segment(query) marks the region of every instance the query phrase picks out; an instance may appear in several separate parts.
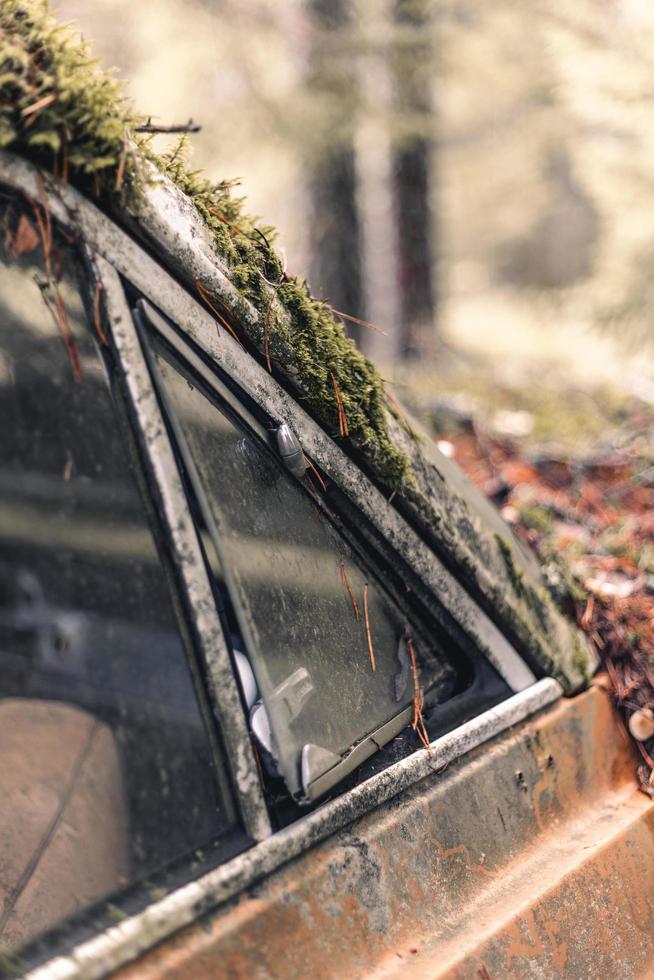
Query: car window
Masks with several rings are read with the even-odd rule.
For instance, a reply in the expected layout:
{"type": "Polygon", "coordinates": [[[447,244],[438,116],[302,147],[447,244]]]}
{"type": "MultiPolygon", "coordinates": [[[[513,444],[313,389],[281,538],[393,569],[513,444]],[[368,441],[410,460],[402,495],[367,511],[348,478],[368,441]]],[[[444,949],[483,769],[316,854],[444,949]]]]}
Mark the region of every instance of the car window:
{"type": "MultiPolygon", "coordinates": [[[[232,640],[251,694],[247,696],[252,727],[268,765],[280,771],[293,795],[311,795],[310,784],[341,762],[364,737],[372,735],[371,752],[410,722],[415,680],[407,646],[407,615],[388,595],[301,485],[287,472],[265,441],[245,426],[235,414],[186,369],[165,344],[151,338],[157,373],[208,506],[221,568],[215,570],[232,597],[239,627],[232,640]]],[[[439,690],[452,681],[452,667],[413,626],[409,646],[421,660],[419,684],[426,690],[439,690]]]]}
{"type": "Polygon", "coordinates": [[[5,241],[0,257],[0,590],[0,950],[13,947],[100,898],[151,875],[174,860],[213,843],[236,822],[218,750],[208,732],[132,468],[119,428],[101,356],[102,329],[86,323],[71,247],[56,238],[42,215],[42,236],[33,209],[5,199],[1,210],[5,241]]]}

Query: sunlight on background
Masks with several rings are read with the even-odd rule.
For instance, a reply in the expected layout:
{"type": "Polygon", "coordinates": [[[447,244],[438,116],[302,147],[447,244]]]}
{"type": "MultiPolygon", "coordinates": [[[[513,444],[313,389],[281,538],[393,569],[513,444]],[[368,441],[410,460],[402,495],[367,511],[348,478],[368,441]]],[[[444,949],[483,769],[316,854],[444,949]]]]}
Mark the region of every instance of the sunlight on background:
{"type": "Polygon", "coordinates": [[[597,439],[617,402],[630,395],[654,404],[654,366],[651,323],[654,294],[654,125],[654,7],[645,0],[577,0],[554,9],[547,2],[364,0],[150,0],[146,5],[118,0],[58,0],[60,15],[76,21],[104,64],[116,65],[139,109],[166,123],[196,121],[203,129],[193,140],[193,162],[217,179],[238,177],[250,210],[275,227],[290,270],[304,276],[333,305],[388,329],[389,338],[359,329],[358,340],[421,413],[451,391],[472,411],[526,411],[546,438],[597,439]],[[552,410],[553,392],[561,393],[560,412],[552,410]]]}

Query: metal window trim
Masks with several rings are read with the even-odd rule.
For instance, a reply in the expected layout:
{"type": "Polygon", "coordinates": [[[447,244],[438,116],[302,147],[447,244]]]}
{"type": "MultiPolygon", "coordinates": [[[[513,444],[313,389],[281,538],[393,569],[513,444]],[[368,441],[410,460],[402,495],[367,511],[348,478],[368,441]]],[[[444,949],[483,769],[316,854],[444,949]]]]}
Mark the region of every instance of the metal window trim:
{"type": "MultiPolygon", "coordinates": [[[[174,353],[178,362],[183,362],[187,369],[200,379],[259,440],[267,443],[265,426],[248,411],[220,377],[188,344],[183,334],[155,309],[149,300],[140,299],[137,304],[134,315],[144,341],[146,357],[149,362],[153,355],[147,340],[149,335],[166,343],[174,353]]],[[[314,802],[333,788],[372,755],[409,725],[413,708],[408,705],[376,728],[363,734],[350,750],[341,756],[338,762],[302,781],[303,794],[295,797],[302,802],[314,802]]],[[[159,395],[176,436],[176,440],[196,491],[209,533],[214,537],[216,550],[220,554],[220,538],[203,486],[181,428],[157,371],[151,362],[150,367],[155,387],[160,388],[159,395]]],[[[376,559],[370,565],[381,589],[384,576],[376,559]]],[[[220,558],[230,594],[239,592],[233,586],[229,570],[220,558]]],[[[246,649],[250,647],[247,624],[242,623],[241,627],[246,643],[246,649]]],[[[396,600],[389,596],[389,601],[399,610],[396,600]]],[[[424,628],[426,609],[420,617],[424,628]]],[[[233,601],[236,606],[240,600],[233,595],[233,601]]],[[[321,503],[317,494],[313,504],[321,503]]]]}
{"type": "Polygon", "coordinates": [[[344,827],[424,780],[438,778],[439,770],[534,714],[554,704],[562,695],[562,688],[555,679],[545,678],[431,743],[429,751],[422,749],[393,765],[225,864],[174,891],[137,914],[74,948],[69,954],[57,956],[27,973],[24,980],[96,980],[132,961],[151,948],[289,862],[344,827]]]}
{"type": "Polygon", "coordinates": [[[162,414],[151,381],[146,361],[118,273],[104,257],[93,254],[93,266],[102,288],[110,335],[117,353],[118,368],[130,410],[137,425],[146,465],[158,489],[170,543],[180,581],[185,593],[185,602],[207,677],[209,694],[216,713],[229,767],[236,789],[236,803],[242,815],[245,831],[256,841],[264,840],[272,832],[237,684],[198,539],[162,414]]]}
{"type": "MultiPolygon", "coordinates": [[[[94,251],[103,256],[163,313],[184,330],[185,334],[271,418],[291,426],[306,452],[340,488],[412,569],[515,692],[524,689],[536,680],[533,673],[500,630],[416,532],[334,441],[261,366],[164,267],[74,188],[49,180],[29,162],[0,150],[0,177],[36,199],[45,193],[53,216],[83,237],[94,251]]],[[[206,288],[227,299],[238,313],[250,321],[257,313],[228,280],[223,264],[209,249],[188,202],[177,198],[161,181],[149,193],[147,207],[150,233],[159,235],[166,256],[176,256],[182,275],[200,279],[206,288]],[[156,216],[156,202],[161,206],[163,217],[156,216]]]]}

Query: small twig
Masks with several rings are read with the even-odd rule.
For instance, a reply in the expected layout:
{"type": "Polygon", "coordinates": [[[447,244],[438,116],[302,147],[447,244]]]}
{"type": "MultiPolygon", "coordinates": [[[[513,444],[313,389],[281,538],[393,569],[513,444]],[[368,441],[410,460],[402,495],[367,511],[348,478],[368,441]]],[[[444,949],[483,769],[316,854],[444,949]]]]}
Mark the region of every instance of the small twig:
{"type": "Polygon", "coordinates": [[[43,301],[51,316],[53,321],[65,344],[68,352],[75,381],[82,381],[83,373],[79,356],[74,337],[67,320],[60,295],[55,284],[50,280],[43,282],[34,277],[40,291],[43,301]],[[55,295],[55,308],[52,307],[47,295],[47,290],[52,287],[55,295]]]}
{"type": "Polygon", "coordinates": [[[114,188],[117,192],[121,190],[124,178],[127,156],[127,146],[124,144],[116,172],[114,188]]]}
{"type": "Polygon", "coordinates": [[[272,249],[268,240],[264,233],[259,229],[255,227],[253,234],[259,237],[265,244],[269,252],[272,252],[272,249]]]}
{"type": "Polygon", "coordinates": [[[654,771],[654,761],[646,749],[642,742],[636,740],[635,744],[638,749],[649,767],[650,767],[650,770],[654,771]]]}
{"type": "Polygon", "coordinates": [[[39,206],[27,193],[26,196],[32,208],[37,224],[43,250],[44,266],[47,277],[50,279],[52,274],[51,263],[51,250],[52,246],[51,237],[51,228],[49,220],[49,212],[46,213],[48,217],[45,221],[39,206]]]}
{"type": "Polygon", "coordinates": [[[430,744],[424,721],[422,710],[423,704],[423,697],[418,674],[417,659],[412,637],[408,626],[405,630],[405,640],[410,659],[413,687],[413,718],[411,726],[413,730],[417,732],[419,738],[424,748],[429,752],[431,751],[430,744]]]}
{"type": "Polygon", "coordinates": [[[397,412],[401,415],[401,408],[399,404],[395,398],[386,390],[385,390],[384,394],[388,401],[397,412]]]}
{"type": "Polygon", "coordinates": [[[606,662],[606,666],[608,675],[613,687],[614,693],[617,699],[621,701],[624,696],[624,690],[618,679],[614,666],[611,660],[607,657],[606,662]]]}
{"type": "Polygon", "coordinates": [[[591,593],[587,602],[583,615],[581,616],[580,623],[581,626],[586,627],[591,623],[594,609],[594,597],[591,593]]]}
{"type": "Polygon", "coordinates": [[[309,457],[305,453],[305,458],[308,465],[311,471],[312,471],[319,483],[324,494],[327,488],[325,482],[321,476],[317,469],[309,457]]]}
{"type": "Polygon", "coordinates": [[[21,112],[21,117],[27,117],[41,110],[54,102],[56,98],[56,94],[50,93],[31,105],[23,109],[21,112]]]}
{"type": "Polygon", "coordinates": [[[45,223],[48,247],[48,262],[52,247],[52,226],[50,210],[49,209],[45,185],[43,177],[39,174],[37,178],[40,202],[45,216],[45,223]]]}
{"type": "Polygon", "coordinates": [[[340,390],[335,377],[334,373],[330,370],[329,374],[336,399],[337,405],[339,425],[339,429],[341,437],[348,436],[349,432],[347,420],[340,390]]]}
{"type": "Polygon", "coordinates": [[[41,241],[46,281],[42,282],[35,276],[35,280],[40,290],[44,302],[67,348],[75,381],[81,381],[83,377],[83,370],[74,335],[69,325],[64,306],[60,293],[57,278],[53,273],[52,264],[52,226],[43,179],[39,176],[38,180],[39,192],[42,204],[37,204],[27,193],[25,196],[31,206],[35,216],[41,241]],[[54,296],[54,309],[45,292],[50,288],[54,296]]]}
{"type": "Polygon", "coordinates": [[[368,604],[368,583],[365,583],[364,588],[364,599],[363,603],[364,607],[364,614],[365,628],[369,652],[371,667],[373,672],[376,672],[376,662],[370,626],[368,604]]]}
{"type": "Polygon", "coordinates": [[[201,131],[202,126],[194,123],[191,117],[186,124],[161,125],[153,124],[149,119],[147,123],[141,126],[135,128],[135,132],[158,134],[171,134],[196,133],[201,131]]]}
{"type": "Polygon", "coordinates": [[[238,234],[246,238],[251,239],[251,236],[244,231],[218,211],[212,208],[208,208],[209,213],[238,234]]]}
{"type": "Polygon", "coordinates": [[[219,321],[227,330],[242,348],[244,346],[233,328],[222,315],[213,304],[209,298],[211,295],[197,278],[195,281],[196,288],[201,298],[213,313],[219,321]]]}
{"type": "Polygon", "coordinates": [[[388,336],[388,332],[371,323],[348,314],[329,306],[330,311],[335,315],[341,318],[349,321],[386,336],[388,336]]]}
{"type": "Polygon", "coordinates": [[[55,299],[55,304],[60,331],[68,351],[75,381],[81,381],[83,377],[83,371],[77,346],[73,332],[69,325],[64,306],[59,290],[58,283],[54,282],[53,286],[55,299]]]}
{"type": "Polygon", "coordinates": [[[268,372],[272,374],[272,367],[270,353],[270,329],[267,315],[264,315],[263,320],[263,343],[265,360],[268,372]]]}
{"type": "Polygon", "coordinates": [[[342,583],[347,592],[352,604],[354,615],[357,622],[360,620],[360,609],[350,583],[345,563],[343,560],[340,564],[340,575],[342,583]]]}

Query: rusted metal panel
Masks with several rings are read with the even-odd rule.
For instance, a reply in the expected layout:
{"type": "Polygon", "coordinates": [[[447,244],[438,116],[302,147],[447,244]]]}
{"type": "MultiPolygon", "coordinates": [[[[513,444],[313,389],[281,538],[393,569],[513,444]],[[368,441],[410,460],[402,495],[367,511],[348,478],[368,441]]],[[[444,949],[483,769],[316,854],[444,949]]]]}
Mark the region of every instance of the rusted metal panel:
{"type": "Polygon", "coordinates": [[[218,907],[241,894],[252,894],[253,887],[276,871],[349,826],[368,813],[390,805],[411,787],[435,778],[445,778],[448,767],[461,758],[559,700],[562,689],[554,679],[546,678],[435,740],[428,751],[420,750],[397,762],[320,807],[300,820],[222,865],[160,898],[133,916],[88,939],[28,974],[29,980],[96,980],[136,958],[218,907]]]}
{"type": "Polygon", "coordinates": [[[402,795],[343,830],[219,910],[190,926],[118,974],[122,980],[189,977],[390,977],[410,971],[413,977],[599,976],[637,976],[654,960],[654,876],[642,872],[654,863],[654,804],[636,789],[632,749],[603,691],[597,688],[561,703],[407,790],[402,795]]]}

